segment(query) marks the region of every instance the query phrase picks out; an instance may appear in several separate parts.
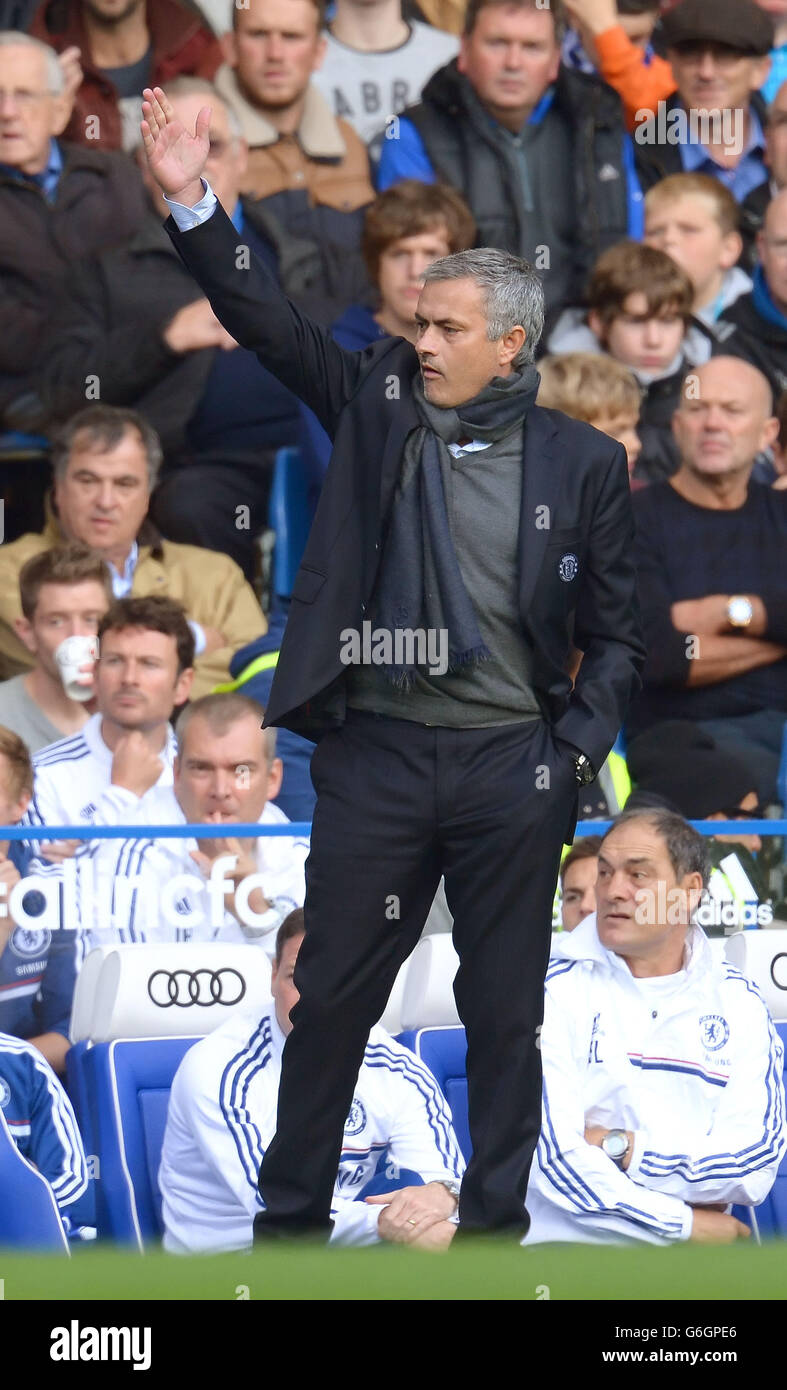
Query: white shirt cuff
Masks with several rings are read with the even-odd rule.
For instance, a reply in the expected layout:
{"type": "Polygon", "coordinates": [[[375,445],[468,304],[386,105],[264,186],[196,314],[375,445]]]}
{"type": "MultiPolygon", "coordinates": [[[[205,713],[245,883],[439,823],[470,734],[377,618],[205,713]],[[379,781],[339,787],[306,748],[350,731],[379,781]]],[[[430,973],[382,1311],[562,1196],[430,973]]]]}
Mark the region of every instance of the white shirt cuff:
{"type": "Polygon", "coordinates": [[[217,197],[204,177],[201,181],[205,191],[204,196],[192,208],[174,201],[165,195],[165,200],[170,206],[173,219],[180,231],[184,232],[199,226],[211,217],[217,204],[217,197]]]}

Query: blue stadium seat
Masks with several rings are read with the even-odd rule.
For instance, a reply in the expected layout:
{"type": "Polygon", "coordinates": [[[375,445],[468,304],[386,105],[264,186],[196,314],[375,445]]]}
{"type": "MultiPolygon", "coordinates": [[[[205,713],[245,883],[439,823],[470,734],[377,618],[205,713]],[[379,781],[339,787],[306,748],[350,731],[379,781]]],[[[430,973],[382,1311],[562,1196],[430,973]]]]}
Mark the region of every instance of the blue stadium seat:
{"type": "Polygon", "coordinates": [[[69,1246],[54,1194],[48,1182],[20,1152],[11,1134],[2,1109],[0,1107],[0,1248],[12,1249],[20,1247],[28,1251],[61,1253],[69,1256],[69,1246]]]}
{"type": "MultiPolygon", "coordinates": [[[[762,1238],[784,1238],[787,1234],[787,1155],[782,1161],[774,1185],[765,1201],[753,1209],[759,1233],[762,1238]]],[[[785,1047],[785,1060],[787,1063],[787,1022],[778,1022],[774,1025],[785,1047]]],[[[744,1207],[734,1207],[734,1214],[747,1224],[751,1224],[751,1209],[744,1207]]]]}
{"type": "Polygon", "coordinates": [[[297,449],[283,447],[276,454],[269,509],[269,524],[276,535],[273,555],[272,594],[282,597],[290,596],[316,508],[316,492],[313,479],[309,474],[297,449]]]}
{"type": "Polygon", "coordinates": [[[451,1110],[455,1134],[466,1161],[470,1159],[472,1150],[469,1133],[466,1070],[466,1055],[467,1047],[464,1027],[434,1027],[405,1031],[399,1035],[399,1041],[420,1057],[432,1073],[440,1086],[451,1110]]]}
{"type": "Polygon", "coordinates": [[[86,1053],[92,1044],[88,1041],[83,1040],[71,1045],[66,1055],[65,1087],[74,1109],[86,1153],[92,1152],[91,1121],[88,1083],[84,1061],[86,1053]]]}
{"type": "Polygon", "coordinates": [[[83,1060],[88,1086],[89,1104],[98,1165],[97,1202],[98,1235],[143,1250],[146,1244],[155,1243],[161,1235],[161,1210],[157,1179],[171,1084],[182,1057],[199,1038],[193,1037],[173,1037],[151,1039],[121,1040],[95,1045],[86,1050],[83,1060]]]}

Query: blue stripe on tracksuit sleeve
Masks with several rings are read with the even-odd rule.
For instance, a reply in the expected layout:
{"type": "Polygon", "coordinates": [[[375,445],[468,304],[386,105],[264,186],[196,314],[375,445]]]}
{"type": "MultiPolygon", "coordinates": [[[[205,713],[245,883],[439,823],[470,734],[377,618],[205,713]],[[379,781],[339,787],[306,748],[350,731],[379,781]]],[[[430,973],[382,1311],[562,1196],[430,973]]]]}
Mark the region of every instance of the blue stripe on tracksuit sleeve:
{"type": "Polygon", "coordinates": [[[374,1068],[383,1068],[397,1073],[418,1089],[424,1100],[427,1119],[434,1135],[438,1152],[445,1163],[451,1167],[455,1176],[459,1178],[461,1174],[459,1150],[453,1134],[451,1115],[440,1087],[427,1068],[414,1057],[408,1059],[379,1042],[368,1045],[364,1055],[364,1065],[374,1068]]]}
{"type": "Polygon", "coordinates": [[[427,183],[435,183],[436,176],[427,154],[422,138],[414,125],[405,117],[399,117],[392,127],[392,136],[383,139],[376,183],[378,192],[382,192],[401,179],[411,178],[427,183]]]}
{"type": "Polygon", "coordinates": [[[713,1178],[735,1177],[756,1171],[778,1160],[782,1150],[785,1119],[783,1087],[781,1083],[783,1072],[783,1047],[769,1019],[770,1052],[765,1084],[766,1101],[762,1132],[756,1142],[736,1152],[722,1152],[706,1155],[703,1159],[693,1160],[689,1154],[661,1154],[647,1150],[641,1159],[640,1170],[644,1176],[659,1177],[674,1173],[691,1182],[701,1182],[713,1178]]]}
{"type": "Polygon", "coordinates": [[[261,1134],[246,1108],[248,1089],[255,1076],[267,1065],[272,1056],[270,1027],[267,1018],[244,1047],[228,1063],[223,1072],[219,1089],[219,1100],[221,1111],[234,1140],[243,1170],[250,1187],[257,1188],[260,1165],[265,1151],[261,1134]]]}
{"type": "Polygon", "coordinates": [[[52,1187],[59,1206],[70,1205],[87,1190],[88,1178],[86,1157],[73,1110],[63,1088],[43,1058],[39,1061],[31,1057],[31,1077],[33,1092],[30,1116],[31,1120],[31,1143],[29,1156],[52,1187]]]}
{"type": "MultiPolygon", "coordinates": [[[[682,1221],[663,1221],[632,1204],[617,1202],[612,1208],[606,1204],[561,1152],[551,1117],[546,1082],[543,1084],[544,1122],[538,1148],[538,1159],[542,1172],[555,1189],[568,1199],[580,1213],[621,1217],[654,1232],[663,1238],[674,1240],[679,1239],[682,1233],[682,1221]]],[[[636,1193],[636,1184],[632,1183],[632,1198],[636,1193]]]]}

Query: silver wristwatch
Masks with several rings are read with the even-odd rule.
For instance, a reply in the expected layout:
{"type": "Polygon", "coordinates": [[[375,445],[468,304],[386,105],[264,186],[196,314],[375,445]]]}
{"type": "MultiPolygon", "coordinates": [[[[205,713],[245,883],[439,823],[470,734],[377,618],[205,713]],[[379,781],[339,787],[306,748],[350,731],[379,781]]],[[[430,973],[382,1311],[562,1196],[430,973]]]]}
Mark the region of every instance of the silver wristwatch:
{"type": "Polygon", "coordinates": [[[743,629],[748,627],[752,620],[754,612],[752,603],[746,596],[734,595],[728,599],[726,610],[728,623],[732,628],[743,629]]]}
{"type": "Polygon", "coordinates": [[[601,1142],[601,1148],[606,1154],[618,1167],[622,1169],[623,1163],[629,1152],[630,1142],[627,1132],[621,1129],[611,1129],[604,1137],[601,1142]]]}

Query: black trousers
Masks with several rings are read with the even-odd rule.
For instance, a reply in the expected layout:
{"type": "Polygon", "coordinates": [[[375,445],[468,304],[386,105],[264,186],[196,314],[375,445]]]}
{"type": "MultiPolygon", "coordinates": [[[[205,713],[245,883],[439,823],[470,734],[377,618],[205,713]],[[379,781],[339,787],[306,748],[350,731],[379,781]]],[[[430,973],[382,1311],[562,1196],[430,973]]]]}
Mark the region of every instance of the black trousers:
{"type": "Polygon", "coordinates": [[[417,942],[442,872],[460,961],[454,988],[458,1011],[467,1031],[469,1116],[473,1153],[461,1189],[460,1220],[464,1229],[527,1232],[525,1193],[541,1121],[541,1070],[539,1044],[545,974],[550,947],[552,905],[562,844],[572,825],[577,793],[573,758],[541,719],[502,728],[450,730],[349,710],[347,724],[323,737],[312,758],[312,774],[317,796],[306,875],[305,936],[293,977],[301,998],[290,1014],[294,1026],[284,1048],[276,1134],[263,1159],[259,1187],[267,1208],[255,1220],[257,1238],[327,1230],[343,1135],[369,1031],[383,1013],[396,973],[417,942]]]}

